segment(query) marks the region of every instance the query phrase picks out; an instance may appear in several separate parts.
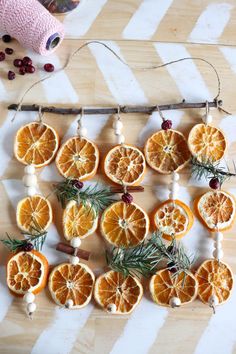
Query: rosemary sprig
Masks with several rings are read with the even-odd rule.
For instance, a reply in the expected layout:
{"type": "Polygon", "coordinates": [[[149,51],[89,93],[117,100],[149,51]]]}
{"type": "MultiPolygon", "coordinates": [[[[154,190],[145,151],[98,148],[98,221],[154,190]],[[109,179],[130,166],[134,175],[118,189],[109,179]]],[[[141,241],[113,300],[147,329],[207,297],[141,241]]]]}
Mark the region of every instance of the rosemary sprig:
{"type": "Polygon", "coordinates": [[[67,203],[72,200],[81,202],[84,206],[88,206],[94,210],[96,214],[103,210],[112,203],[116,200],[113,192],[109,189],[111,188],[101,187],[97,184],[94,186],[89,186],[80,190],[74,185],[73,180],[67,179],[65,181],[57,183],[54,187],[55,187],[55,193],[59,202],[60,202],[63,208],[65,208],[67,203]]]}
{"type": "Polygon", "coordinates": [[[230,171],[228,166],[226,171],[221,165],[220,167],[220,162],[216,162],[214,163],[208,160],[201,162],[196,159],[197,158],[192,158],[191,165],[192,163],[192,175],[195,179],[200,180],[203,178],[208,179],[217,178],[222,186],[223,182],[231,177],[235,177],[236,175],[236,167],[234,163],[234,168],[235,172],[234,173],[230,171]]]}
{"type": "Polygon", "coordinates": [[[107,263],[110,268],[124,274],[124,276],[132,275],[148,277],[156,272],[157,268],[160,263],[165,262],[168,268],[173,274],[175,276],[182,272],[186,272],[190,269],[193,262],[193,259],[187,255],[184,248],[181,243],[177,243],[174,238],[168,246],[163,241],[161,233],[157,232],[152,235],[152,236],[146,243],[145,241],[138,246],[130,249],[120,248],[113,248],[111,252],[107,252],[106,255],[107,263]]]}
{"type": "Polygon", "coordinates": [[[25,249],[29,244],[33,244],[32,245],[35,250],[41,251],[42,248],[47,236],[47,231],[40,231],[40,230],[33,227],[34,233],[25,232],[21,232],[22,235],[24,235],[25,239],[21,240],[16,238],[12,238],[8,233],[6,233],[7,237],[6,239],[2,239],[0,240],[9,250],[13,252],[18,250],[21,249],[25,250],[25,249]]]}

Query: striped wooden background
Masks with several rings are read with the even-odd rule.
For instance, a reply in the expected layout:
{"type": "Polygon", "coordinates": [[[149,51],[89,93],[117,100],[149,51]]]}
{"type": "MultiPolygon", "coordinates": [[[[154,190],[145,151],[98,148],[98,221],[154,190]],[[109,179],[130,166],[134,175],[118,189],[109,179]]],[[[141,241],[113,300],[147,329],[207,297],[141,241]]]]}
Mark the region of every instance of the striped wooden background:
{"type": "MultiPolygon", "coordinates": [[[[13,298],[6,289],[4,265],[8,254],[0,245],[0,354],[69,354],[84,353],[120,354],[126,352],[130,354],[227,354],[236,353],[236,322],[234,317],[236,305],[236,291],[227,304],[217,309],[217,313],[214,317],[210,310],[197,301],[192,305],[175,311],[156,306],[145,296],[136,311],[129,317],[109,317],[92,303],[81,311],[65,311],[56,307],[50,298],[47,290],[37,297],[38,310],[32,322],[25,317],[22,301],[13,298]]],[[[66,27],[67,38],[57,52],[50,59],[58,69],[64,64],[69,54],[86,40],[99,39],[106,42],[130,64],[140,66],[155,64],[187,56],[206,58],[215,65],[221,76],[224,105],[232,113],[236,112],[235,92],[236,88],[236,40],[235,36],[236,16],[236,1],[176,0],[83,0],[79,9],[61,18],[66,27]]],[[[216,93],[216,82],[213,72],[202,62],[185,62],[154,71],[131,70],[120,63],[100,45],[91,45],[74,58],[69,68],[34,88],[26,97],[25,102],[87,106],[119,104],[148,104],[178,102],[184,98],[189,101],[212,99],[216,93]]],[[[19,113],[15,122],[11,123],[12,113],[6,110],[7,104],[18,100],[29,85],[45,74],[39,69],[35,75],[20,77],[11,82],[6,79],[6,72],[10,64],[7,60],[0,66],[0,98],[1,104],[0,127],[0,197],[0,233],[3,237],[6,231],[19,234],[15,221],[15,209],[17,201],[25,194],[22,183],[23,167],[13,159],[12,148],[14,134],[21,125],[36,118],[35,114],[19,113]]],[[[127,142],[142,146],[148,136],[160,127],[160,116],[156,113],[151,116],[139,115],[127,115],[123,117],[127,142]]],[[[146,190],[144,196],[135,196],[135,200],[148,211],[167,197],[167,185],[169,180],[148,170],[144,183],[146,190]]],[[[112,116],[90,116],[85,118],[85,124],[89,131],[89,137],[97,142],[102,152],[106,152],[114,142],[112,131],[112,116]]],[[[184,239],[185,245],[203,259],[211,255],[213,243],[206,231],[196,219],[193,229],[184,239]]],[[[61,212],[56,201],[52,196],[51,200],[54,208],[54,219],[44,251],[52,265],[65,260],[65,256],[58,254],[53,247],[62,237],[61,212]]],[[[227,116],[212,110],[214,122],[224,130],[229,142],[228,163],[236,154],[236,116],[227,116]]],[[[171,111],[165,114],[174,121],[174,127],[187,134],[192,125],[200,121],[203,111],[171,111]]],[[[183,172],[181,182],[181,198],[191,206],[193,198],[207,189],[205,181],[199,184],[190,179],[188,171],[183,172]]],[[[90,266],[99,273],[104,265],[104,246],[99,236],[95,235],[83,241],[83,247],[94,251],[90,266]]],[[[72,117],[48,116],[44,119],[57,129],[63,140],[75,133],[76,119],[72,117]]],[[[40,191],[46,195],[51,191],[52,182],[60,179],[53,164],[38,172],[40,191]]],[[[236,274],[235,229],[226,233],[223,244],[225,255],[224,260],[230,264],[236,274]]],[[[39,68],[48,60],[30,53],[39,68]]],[[[15,57],[28,53],[14,43],[15,57]]],[[[236,195],[235,182],[231,181],[224,186],[236,195]]],[[[100,173],[96,179],[103,181],[100,173]]]]}

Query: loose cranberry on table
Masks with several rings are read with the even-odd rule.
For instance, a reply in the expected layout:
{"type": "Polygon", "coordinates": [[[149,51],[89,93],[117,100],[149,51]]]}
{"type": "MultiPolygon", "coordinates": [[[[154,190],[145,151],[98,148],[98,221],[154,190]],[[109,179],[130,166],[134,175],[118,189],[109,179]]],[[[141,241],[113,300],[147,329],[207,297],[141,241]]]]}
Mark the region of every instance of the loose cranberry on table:
{"type": "Polygon", "coordinates": [[[15,59],[13,63],[15,67],[22,67],[23,65],[23,61],[20,59],[15,59]]]}
{"type": "Polygon", "coordinates": [[[6,54],[11,55],[13,54],[14,50],[11,48],[6,48],[5,51],[6,54]]]}
{"type": "Polygon", "coordinates": [[[50,63],[46,63],[44,66],[44,70],[47,72],[53,72],[54,70],[54,65],[50,63]]]}
{"type": "Polygon", "coordinates": [[[15,78],[15,73],[11,71],[9,71],[8,74],[8,79],[10,80],[14,80],[15,78]]]}
{"type": "Polygon", "coordinates": [[[12,39],[10,35],[3,35],[2,38],[3,42],[7,43],[11,42],[12,39]]]}
{"type": "Polygon", "coordinates": [[[25,75],[26,71],[24,66],[23,66],[19,68],[19,74],[21,75],[25,75]]]}
{"type": "Polygon", "coordinates": [[[23,65],[26,66],[32,65],[32,59],[26,56],[27,57],[24,57],[22,61],[23,61],[23,65]]]}
{"type": "Polygon", "coordinates": [[[25,71],[28,73],[32,73],[31,74],[35,72],[35,67],[31,65],[29,65],[25,67],[25,71]]]}
{"type": "Polygon", "coordinates": [[[4,61],[5,59],[5,53],[4,52],[0,52],[0,61],[4,61]]]}

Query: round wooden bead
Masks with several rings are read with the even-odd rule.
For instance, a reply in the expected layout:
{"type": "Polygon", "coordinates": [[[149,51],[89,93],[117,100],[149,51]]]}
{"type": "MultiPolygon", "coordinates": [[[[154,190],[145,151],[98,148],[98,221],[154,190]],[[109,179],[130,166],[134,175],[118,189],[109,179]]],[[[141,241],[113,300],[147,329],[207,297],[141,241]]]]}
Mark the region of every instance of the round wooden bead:
{"type": "Polygon", "coordinates": [[[123,126],[123,125],[122,121],[118,120],[115,120],[113,123],[113,128],[116,130],[122,130],[123,126]]]}
{"type": "Polygon", "coordinates": [[[35,195],[36,193],[37,195],[37,191],[35,187],[27,187],[26,189],[27,195],[31,197],[35,195]]]}
{"type": "Polygon", "coordinates": [[[214,236],[214,238],[216,242],[220,242],[223,241],[223,233],[219,231],[217,231],[214,236]]]}
{"type": "Polygon", "coordinates": [[[123,134],[122,134],[118,136],[118,144],[123,144],[125,142],[125,138],[123,134]]]}
{"type": "Polygon", "coordinates": [[[65,304],[65,307],[69,309],[73,308],[74,303],[72,299],[68,299],[65,304]]]}
{"type": "Polygon", "coordinates": [[[28,174],[23,177],[23,182],[24,186],[29,187],[35,187],[37,184],[37,179],[36,175],[32,174],[28,174]]]}
{"type": "Polygon", "coordinates": [[[209,305],[209,306],[213,307],[218,305],[219,304],[219,300],[217,296],[216,295],[212,295],[212,297],[211,295],[208,301],[209,305]]]}
{"type": "Polygon", "coordinates": [[[81,239],[79,237],[75,237],[71,239],[70,244],[73,248],[79,248],[81,244],[81,239]]]}
{"type": "Polygon", "coordinates": [[[73,265],[77,265],[80,261],[79,257],[75,256],[70,256],[70,258],[69,259],[71,264],[73,265]]]}
{"type": "Polygon", "coordinates": [[[25,174],[35,174],[35,169],[34,165],[29,165],[25,167],[24,170],[25,174]]]}
{"type": "Polygon", "coordinates": [[[213,252],[214,259],[215,257],[217,260],[221,260],[223,258],[224,254],[222,250],[223,249],[215,249],[213,252]]]}
{"type": "Polygon", "coordinates": [[[177,297],[171,297],[169,303],[169,305],[173,308],[182,306],[181,305],[181,300],[177,297]]]}
{"type": "Polygon", "coordinates": [[[175,182],[179,181],[180,177],[180,176],[177,172],[173,172],[171,177],[172,181],[176,181],[175,182]]]}
{"type": "Polygon", "coordinates": [[[31,314],[36,311],[37,306],[36,303],[32,302],[34,303],[29,303],[27,306],[27,311],[30,315],[31,314]]]}
{"type": "Polygon", "coordinates": [[[29,292],[28,292],[24,295],[23,299],[25,302],[29,304],[34,302],[35,300],[35,295],[33,293],[29,292]]]}
{"type": "Polygon", "coordinates": [[[208,114],[206,115],[204,115],[202,119],[205,124],[211,124],[213,120],[213,119],[212,115],[208,114]]]}
{"type": "Polygon", "coordinates": [[[113,303],[109,304],[108,303],[107,310],[107,311],[114,314],[115,312],[116,314],[117,307],[116,309],[116,305],[113,303]]]}

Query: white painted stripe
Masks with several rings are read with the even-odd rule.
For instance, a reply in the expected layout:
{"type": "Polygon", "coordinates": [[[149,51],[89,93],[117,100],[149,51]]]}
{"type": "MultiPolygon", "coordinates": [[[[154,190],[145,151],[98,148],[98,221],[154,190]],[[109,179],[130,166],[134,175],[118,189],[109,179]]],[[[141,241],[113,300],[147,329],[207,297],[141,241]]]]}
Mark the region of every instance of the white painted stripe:
{"type": "MultiPolygon", "coordinates": [[[[7,167],[8,167],[9,163],[13,157],[13,148],[15,135],[17,131],[21,126],[30,122],[30,121],[34,121],[37,116],[34,112],[28,113],[22,112],[18,112],[17,114],[14,122],[11,122],[12,119],[14,115],[14,112],[8,112],[7,116],[3,123],[4,124],[0,127],[1,133],[1,138],[0,143],[1,155],[0,172],[0,176],[2,176],[7,167]]],[[[23,169],[23,164],[22,167],[23,169]]]]}
{"type": "Polygon", "coordinates": [[[152,346],[159,332],[163,325],[168,314],[167,308],[155,306],[153,302],[149,301],[145,298],[143,298],[141,304],[140,304],[127,322],[124,329],[122,335],[118,338],[113,347],[110,354],[119,354],[128,352],[138,354],[147,354],[149,350],[152,346]]]}
{"type": "Polygon", "coordinates": [[[77,37],[85,35],[90,28],[97,17],[108,0],[82,0],[80,4],[77,9],[70,13],[66,16],[64,21],[66,36],[69,37],[77,37]]]}
{"type": "MultiPolygon", "coordinates": [[[[234,314],[236,306],[236,291],[233,291],[232,296],[229,301],[222,305],[216,308],[216,314],[212,316],[195,349],[194,354],[223,354],[232,354],[236,341],[235,333],[236,331],[236,323],[234,314]]],[[[236,281],[236,275],[235,278],[236,281]]]]}
{"type": "Polygon", "coordinates": [[[215,43],[217,43],[219,38],[222,34],[230,18],[232,8],[234,7],[228,3],[211,3],[207,7],[202,13],[198,19],[196,24],[191,33],[188,40],[192,42],[215,43]]]}
{"type": "Polygon", "coordinates": [[[173,1],[174,0],[143,0],[138,9],[134,14],[126,27],[123,32],[123,37],[129,39],[137,39],[141,40],[150,39],[155,33],[159,25],[163,18],[166,14],[173,1]]]}
{"type": "MultiPolygon", "coordinates": [[[[113,96],[119,104],[143,104],[147,103],[147,99],[141,87],[135,77],[131,69],[122,63],[111,53],[107,49],[102,46],[98,44],[91,44],[89,48],[94,57],[101,72],[109,89],[113,96]]],[[[106,42],[105,43],[114,50],[117,54],[123,58],[118,45],[113,42],[106,42]]]]}
{"type": "Polygon", "coordinates": [[[94,307],[90,304],[83,309],[74,311],[69,311],[65,309],[57,308],[55,311],[55,315],[52,322],[50,326],[45,329],[40,335],[32,349],[31,354],[69,354],[73,348],[73,347],[80,332],[86,323],[94,307]]]}
{"type": "MultiPolygon", "coordinates": [[[[186,101],[191,102],[211,100],[212,96],[209,91],[195,63],[191,60],[187,60],[185,61],[179,62],[165,67],[173,79],[180,92],[182,96],[186,101]]],[[[163,62],[167,62],[178,59],[191,56],[183,45],[179,44],[175,44],[156,43],[154,46],[158,54],[161,58],[163,62]]],[[[206,70],[211,70],[211,69],[206,66],[206,70]]]]}

